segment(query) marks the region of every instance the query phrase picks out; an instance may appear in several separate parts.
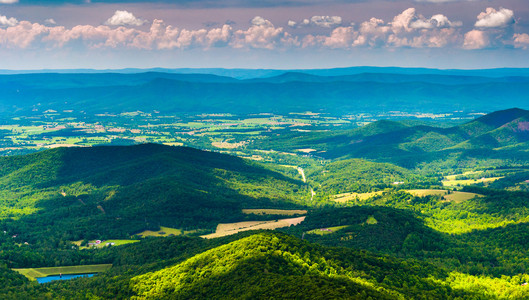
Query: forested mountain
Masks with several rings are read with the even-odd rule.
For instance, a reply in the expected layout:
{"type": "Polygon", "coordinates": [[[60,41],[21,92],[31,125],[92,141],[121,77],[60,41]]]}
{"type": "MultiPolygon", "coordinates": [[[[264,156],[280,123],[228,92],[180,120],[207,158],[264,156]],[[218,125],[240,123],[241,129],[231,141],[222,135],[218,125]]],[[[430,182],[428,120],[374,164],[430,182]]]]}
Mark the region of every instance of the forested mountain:
{"type": "MultiPolygon", "coordinates": [[[[454,156],[458,159],[464,160],[470,157],[516,159],[520,161],[527,161],[529,157],[527,153],[529,137],[529,111],[515,108],[496,112],[483,116],[464,124],[448,128],[444,128],[421,125],[417,126],[411,126],[396,121],[380,120],[359,128],[329,133],[308,133],[304,134],[286,133],[282,136],[272,137],[267,143],[271,149],[286,151],[293,151],[304,148],[312,148],[316,150],[315,155],[327,158],[340,158],[357,157],[394,162],[407,167],[412,167],[419,162],[427,162],[444,157],[454,156]]],[[[261,141],[257,141],[254,147],[258,148],[262,146],[261,141]]]]}
{"type": "Polygon", "coordinates": [[[23,156],[0,157],[0,186],[2,198],[2,218],[14,218],[5,220],[1,227],[33,243],[40,242],[42,235],[70,240],[126,237],[146,229],[155,229],[162,225],[190,230],[194,229],[213,230],[219,222],[243,221],[248,217],[240,212],[242,208],[265,207],[296,207],[309,197],[309,192],[301,181],[297,181],[265,168],[261,165],[232,156],[182,147],[174,147],[152,144],[124,147],[60,148],[23,156]]]}

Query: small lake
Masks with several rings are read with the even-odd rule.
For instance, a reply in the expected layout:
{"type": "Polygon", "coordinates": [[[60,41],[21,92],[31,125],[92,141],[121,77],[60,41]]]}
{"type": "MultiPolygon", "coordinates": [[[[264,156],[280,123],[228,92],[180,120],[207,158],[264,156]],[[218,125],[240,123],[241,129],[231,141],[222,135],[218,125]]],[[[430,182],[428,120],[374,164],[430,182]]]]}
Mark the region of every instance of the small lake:
{"type": "Polygon", "coordinates": [[[54,275],[45,277],[42,277],[36,278],[37,282],[41,284],[41,283],[45,283],[57,280],[67,280],[80,277],[91,277],[97,274],[95,273],[88,273],[86,274],[63,274],[62,276],[58,275],[54,275]]]}

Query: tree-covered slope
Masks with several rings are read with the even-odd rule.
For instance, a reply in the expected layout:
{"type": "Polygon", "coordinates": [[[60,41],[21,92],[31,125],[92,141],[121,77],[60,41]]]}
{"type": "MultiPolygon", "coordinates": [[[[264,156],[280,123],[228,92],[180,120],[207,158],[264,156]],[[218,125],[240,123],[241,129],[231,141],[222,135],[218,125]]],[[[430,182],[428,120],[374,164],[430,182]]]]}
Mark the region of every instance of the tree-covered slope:
{"type": "Polygon", "coordinates": [[[125,237],[149,228],[156,228],[160,225],[185,229],[214,229],[218,223],[244,220],[248,216],[242,215],[241,208],[284,207],[296,207],[310,195],[302,182],[284,176],[261,165],[232,156],[182,147],[173,147],[151,144],[144,145],[83,148],[60,148],[23,156],[0,157],[0,188],[3,228],[13,234],[19,234],[21,239],[29,239],[34,242],[41,240],[43,235],[70,240],[125,237]]]}
{"type": "Polygon", "coordinates": [[[270,148],[283,151],[294,151],[298,149],[308,148],[315,149],[314,155],[332,159],[341,158],[363,158],[381,161],[386,161],[410,168],[414,168],[420,163],[427,163],[441,159],[446,164],[452,163],[451,167],[455,167],[453,161],[468,161],[472,159],[513,159],[521,161],[528,161],[527,144],[529,140],[529,111],[520,109],[508,109],[486,115],[464,124],[448,128],[444,128],[421,125],[413,126],[394,121],[380,120],[362,127],[348,130],[329,133],[323,132],[307,133],[303,134],[287,133],[277,136],[272,136],[267,140],[256,141],[251,147],[262,149],[270,148]]]}
{"type": "Polygon", "coordinates": [[[204,252],[174,266],[133,278],[130,286],[134,294],[133,299],[237,299],[247,298],[266,299],[272,298],[291,299],[334,299],[338,298],[357,299],[490,299],[507,297],[523,297],[524,287],[517,284],[520,279],[486,279],[455,272],[450,273],[426,263],[406,261],[385,256],[378,256],[367,252],[343,248],[331,248],[308,243],[294,237],[277,233],[259,233],[204,252]]]}

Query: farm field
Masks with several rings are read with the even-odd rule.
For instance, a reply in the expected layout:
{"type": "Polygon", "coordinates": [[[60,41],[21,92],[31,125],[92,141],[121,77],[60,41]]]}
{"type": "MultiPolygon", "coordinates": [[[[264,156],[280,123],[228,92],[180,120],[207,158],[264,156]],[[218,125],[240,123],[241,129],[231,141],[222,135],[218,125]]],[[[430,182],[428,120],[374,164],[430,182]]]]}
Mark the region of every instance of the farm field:
{"type": "Polygon", "coordinates": [[[31,280],[35,280],[35,278],[63,274],[75,274],[94,273],[98,273],[106,271],[112,267],[112,264],[98,264],[96,265],[86,265],[72,266],[54,267],[32,268],[18,268],[12,269],[15,271],[25,276],[31,280]]]}
{"type": "Polygon", "coordinates": [[[457,191],[450,191],[446,190],[426,189],[418,189],[414,190],[409,190],[405,191],[415,196],[419,197],[432,196],[441,196],[445,201],[449,201],[457,203],[460,203],[464,201],[469,200],[475,197],[483,197],[483,195],[478,194],[474,193],[457,191]]]}
{"type": "Polygon", "coordinates": [[[504,177],[492,177],[488,178],[474,179],[454,180],[442,180],[443,186],[450,187],[473,185],[479,183],[487,183],[495,181],[504,177]]]}
{"type": "Polygon", "coordinates": [[[455,191],[442,197],[446,200],[451,201],[456,203],[460,203],[464,201],[469,200],[475,197],[485,197],[482,195],[474,193],[464,192],[455,191]]]}
{"type": "Polygon", "coordinates": [[[218,225],[215,233],[205,235],[200,236],[207,239],[220,237],[235,234],[239,232],[250,230],[271,230],[296,225],[304,221],[306,217],[302,217],[292,218],[275,220],[269,221],[251,221],[231,223],[221,224],[218,225]]]}
{"type": "Polygon", "coordinates": [[[351,201],[358,200],[363,201],[361,200],[366,200],[372,197],[383,194],[383,191],[375,191],[377,192],[361,193],[344,193],[336,195],[333,196],[332,200],[339,203],[343,203],[351,201]]]}

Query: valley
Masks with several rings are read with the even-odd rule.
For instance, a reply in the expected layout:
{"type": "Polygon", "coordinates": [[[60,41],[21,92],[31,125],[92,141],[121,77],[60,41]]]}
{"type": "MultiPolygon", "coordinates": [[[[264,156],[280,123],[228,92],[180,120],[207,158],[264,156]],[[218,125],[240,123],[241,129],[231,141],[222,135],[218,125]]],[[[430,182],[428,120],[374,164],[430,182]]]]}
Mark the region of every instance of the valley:
{"type": "MultiPolygon", "coordinates": [[[[217,111],[220,97],[209,97],[207,90],[227,83],[258,91],[273,86],[273,92],[302,84],[315,84],[321,88],[337,87],[343,92],[360,83],[403,80],[406,85],[459,85],[454,77],[441,75],[423,79],[392,74],[380,75],[309,76],[305,74],[287,73],[270,78],[238,79],[200,75],[146,74],[52,75],[35,84],[23,75],[10,78],[25,88],[25,96],[43,92],[20,110],[0,110],[0,280],[1,299],[65,298],[134,299],[293,298],[434,299],[525,299],[529,280],[529,153],[529,110],[509,107],[493,111],[494,105],[477,105],[456,109],[408,109],[411,102],[391,110],[376,106],[355,108],[336,92],[330,101],[334,108],[311,101],[304,109],[295,108],[288,90],[275,110],[254,99],[241,104],[236,101],[221,102],[232,112],[217,111]],[[85,98],[97,88],[103,94],[112,87],[77,86],[79,77],[95,80],[102,86],[108,77],[136,91],[139,98],[121,106],[85,98]],[[186,99],[192,94],[181,94],[183,81],[196,91],[197,106],[130,109],[139,108],[152,85],[186,99]],[[34,278],[64,274],[88,274],[92,276],[42,283],[34,282],[34,278]],[[65,95],[65,90],[75,91],[67,104],[54,99],[65,95]],[[58,79],[53,90],[45,84],[58,79]]],[[[466,80],[511,85],[510,78],[471,77],[466,80]]],[[[0,89],[11,89],[2,76],[0,89]]],[[[526,76],[512,81],[525,83],[526,76]]]]}

